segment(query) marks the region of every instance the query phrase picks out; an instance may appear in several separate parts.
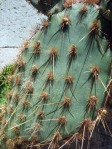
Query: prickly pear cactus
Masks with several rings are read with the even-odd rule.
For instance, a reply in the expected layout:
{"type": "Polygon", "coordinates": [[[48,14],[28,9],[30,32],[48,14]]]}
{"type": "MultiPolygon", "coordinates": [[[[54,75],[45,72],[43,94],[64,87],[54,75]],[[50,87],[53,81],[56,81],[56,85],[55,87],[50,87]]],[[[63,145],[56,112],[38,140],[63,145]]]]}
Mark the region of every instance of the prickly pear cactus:
{"type": "Polygon", "coordinates": [[[15,75],[8,77],[12,85],[12,89],[7,96],[7,103],[1,113],[1,134],[0,132],[1,145],[3,149],[29,148],[42,148],[46,147],[49,149],[59,149],[68,147],[72,143],[76,144],[76,149],[89,147],[89,142],[91,139],[95,129],[101,122],[106,132],[111,133],[106,120],[111,116],[107,107],[107,102],[110,106],[112,102],[111,93],[112,86],[111,73],[111,62],[112,62],[110,41],[111,37],[107,33],[112,30],[110,25],[106,31],[104,26],[106,22],[101,13],[98,5],[93,5],[90,1],[87,3],[79,2],[71,5],[62,11],[56,14],[51,15],[49,19],[44,21],[41,29],[30,42],[26,42],[23,47],[17,61],[15,75]],[[88,141],[87,146],[84,146],[84,141],[88,141]]]}

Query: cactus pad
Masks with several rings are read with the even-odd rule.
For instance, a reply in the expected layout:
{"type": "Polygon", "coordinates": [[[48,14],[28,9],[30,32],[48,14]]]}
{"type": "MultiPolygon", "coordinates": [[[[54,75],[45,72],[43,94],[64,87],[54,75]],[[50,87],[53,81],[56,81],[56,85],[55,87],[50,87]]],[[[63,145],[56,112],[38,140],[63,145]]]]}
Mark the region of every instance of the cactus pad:
{"type": "MultiPolygon", "coordinates": [[[[7,96],[7,103],[4,108],[3,111],[1,123],[1,143],[4,148],[13,149],[20,145],[24,148],[40,148],[46,146],[50,149],[59,148],[59,149],[63,148],[71,142],[75,142],[77,148],[79,147],[83,148],[84,140],[90,141],[95,128],[100,122],[103,126],[106,132],[111,132],[107,124],[106,120],[110,115],[107,108],[107,103],[111,105],[111,86],[112,82],[111,77],[111,60],[110,37],[104,29],[104,19],[101,14],[99,8],[90,3],[86,4],[81,2],[73,5],[56,14],[50,16],[50,20],[45,20],[41,29],[30,42],[25,43],[20,56],[18,57],[15,74],[10,79],[12,85],[12,89],[7,96]]],[[[109,26],[108,31],[112,28],[109,26]]]]}

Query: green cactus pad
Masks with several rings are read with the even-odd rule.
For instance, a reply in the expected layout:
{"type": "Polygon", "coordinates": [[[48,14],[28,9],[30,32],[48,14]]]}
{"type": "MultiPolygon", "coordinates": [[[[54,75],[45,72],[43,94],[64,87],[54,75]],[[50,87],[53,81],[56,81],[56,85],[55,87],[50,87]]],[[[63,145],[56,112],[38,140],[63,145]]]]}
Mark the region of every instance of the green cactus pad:
{"type": "Polygon", "coordinates": [[[7,104],[3,111],[5,113],[1,122],[1,143],[4,148],[12,149],[21,144],[23,148],[30,146],[34,147],[36,146],[41,148],[45,145],[48,145],[48,149],[60,148],[60,149],[71,142],[75,141],[80,143],[81,148],[83,148],[84,139],[88,136],[87,139],[90,140],[96,126],[101,122],[105,130],[110,131],[105,121],[109,114],[106,108],[107,102],[110,96],[109,92],[111,91],[111,51],[109,48],[109,44],[106,34],[102,29],[102,17],[100,14],[98,9],[92,5],[85,5],[82,3],[78,3],[69,8],[52,16],[49,21],[44,21],[43,27],[41,29],[35,36],[30,43],[25,43],[24,47],[21,54],[18,58],[16,65],[17,68],[11,80],[12,85],[12,89],[7,96],[7,104]]]}

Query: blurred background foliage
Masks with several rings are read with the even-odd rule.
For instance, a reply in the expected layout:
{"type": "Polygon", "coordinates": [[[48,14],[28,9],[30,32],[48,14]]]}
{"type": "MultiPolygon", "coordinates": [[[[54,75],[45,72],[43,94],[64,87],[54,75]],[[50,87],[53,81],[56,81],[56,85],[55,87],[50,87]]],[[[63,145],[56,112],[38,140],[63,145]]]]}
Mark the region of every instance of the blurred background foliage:
{"type": "Polygon", "coordinates": [[[10,84],[8,80],[8,76],[12,75],[13,74],[15,69],[15,65],[14,64],[10,64],[6,66],[1,70],[0,75],[0,103],[1,105],[5,103],[6,99],[6,94],[10,88],[10,84]]]}

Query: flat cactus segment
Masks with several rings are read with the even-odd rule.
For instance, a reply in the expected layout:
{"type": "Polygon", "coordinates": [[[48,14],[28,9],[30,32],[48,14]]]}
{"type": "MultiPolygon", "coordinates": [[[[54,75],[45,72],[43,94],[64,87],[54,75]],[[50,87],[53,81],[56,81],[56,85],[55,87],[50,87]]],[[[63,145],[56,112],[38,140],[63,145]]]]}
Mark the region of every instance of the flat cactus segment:
{"type": "Polygon", "coordinates": [[[66,9],[56,14],[52,15],[51,19],[44,23],[43,27],[38,32],[29,44],[27,43],[17,61],[15,73],[13,77],[14,81],[12,84],[12,89],[7,99],[7,104],[4,110],[4,115],[2,123],[1,137],[1,141],[4,146],[5,149],[11,144],[13,147],[17,146],[20,140],[23,148],[27,145],[33,145],[32,147],[38,146],[42,147],[47,144],[49,149],[59,148],[59,143],[63,144],[60,148],[71,141],[81,142],[81,148],[83,148],[83,144],[87,134],[87,139],[90,140],[96,126],[101,122],[103,125],[104,129],[108,130],[108,127],[105,122],[109,114],[106,108],[107,101],[106,100],[110,94],[110,87],[109,82],[111,79],[111,64],[112,60],[111,53],[107,39],[106,34],[102,29],[102,17],[98,9],[92,5],[86,5],[86,10],[84,3],[78,3],[73,5],[71,9],[66,9]],[[3,143],[6,139],[7,140],[6,147],[3,143]],[[69,139],[65,144],[64,141],[65,138],[69,139]],[[84,13],[80,12],[84,9],[84,13]]]}

